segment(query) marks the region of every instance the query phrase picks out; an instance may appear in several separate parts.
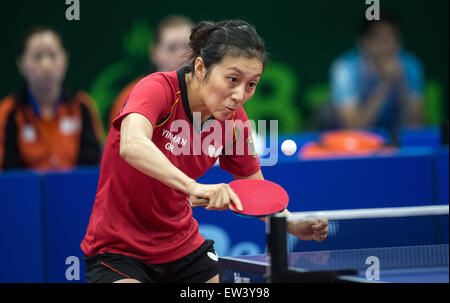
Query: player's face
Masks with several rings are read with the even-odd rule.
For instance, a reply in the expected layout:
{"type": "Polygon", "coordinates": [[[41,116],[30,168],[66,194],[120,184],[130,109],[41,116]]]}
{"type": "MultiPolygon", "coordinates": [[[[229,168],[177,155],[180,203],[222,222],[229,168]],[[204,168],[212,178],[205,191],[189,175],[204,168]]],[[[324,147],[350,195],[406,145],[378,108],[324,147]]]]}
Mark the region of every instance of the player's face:
{"type": "Polygon", "coordinates": [[[168,27],[162,31],[159,43],[154,48],[152,54],[152,60],[159,72],[165,72],[177,70],[184,65],[188,58],[186,56],[189,50],[189,44],[190,26],[184,26],[168,27]]]}
{"type": "Polygon", "coordinates": [[[231,118],[233,114],[247,101],[253,96],[258,82],[261,76],[263,69],[263,64],[258,58],[249,58],[242,56],[237,57],[231,56],[226,56],[220,63],[213,67],[208,77],[202,86],[202,92],[204,104],[210,113],[218,120],[225,120],[231,118]]]}
{"type": "Polygon", "coordinates": [[[58,38],[52,32],[44,32],[33,36],[29,39],[25,50],[19,62],[19,67],[20,71],[28,83],[33,87],[41,89],[53,89],[57,86],[62,85],[67,68],[67,57],[58,38]]]}

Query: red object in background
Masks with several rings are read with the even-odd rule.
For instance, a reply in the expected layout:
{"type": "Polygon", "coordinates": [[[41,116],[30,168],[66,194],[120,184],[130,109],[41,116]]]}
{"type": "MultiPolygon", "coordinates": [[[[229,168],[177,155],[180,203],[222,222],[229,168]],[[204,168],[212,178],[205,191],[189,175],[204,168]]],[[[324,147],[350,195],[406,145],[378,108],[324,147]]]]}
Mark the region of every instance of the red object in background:
{"type": "Polygon", "coordinates": [[[395,148],[387,146],[384,138],[376,134],[367,131],[345,130],[327,132],[321,135],[318,142],[309,142],[302,147],[298,154],[299,160],[310,159],[339,158],[344,157],[362,157],[377,154],[392,154],[395,148]]]}

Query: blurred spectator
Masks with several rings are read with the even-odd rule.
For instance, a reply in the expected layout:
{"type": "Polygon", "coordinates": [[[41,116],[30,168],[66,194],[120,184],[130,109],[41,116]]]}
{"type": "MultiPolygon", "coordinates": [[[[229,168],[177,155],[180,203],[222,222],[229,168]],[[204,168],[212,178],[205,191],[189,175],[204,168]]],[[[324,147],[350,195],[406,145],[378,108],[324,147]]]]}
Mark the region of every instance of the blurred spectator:
{"type": "Polygon", "coordinates": [[[395,19],[383,13],[380,21],[372,21],[364,20],[358,40],[356,48],[348,51],[333,62],[331,69],[331,84],[333,105],[337,111],[338,126],[346,128],[364,128],[381,127],[394,130],[404,126],[418,125],[422,124],[422,114],[423,102],[422,98],[423,86],[423,73],[421,64],[415,56],[402,49],[402,39],[400,29],[395,19]]]}
{"type": "Polygon", "coordinates": [[[103,138],[103,128],[95,104],[88,94],[82,91],[75,93],[63,83],[68,66],[68,56],[61,37],[54,29],[43,27],[37,27],[28,32],[23,39],[17,60],[18,68],[25,80],[24,85],[18,90],[0,101],[0,170],[19,168],[54,169],[69,168],[79,165],[85,165],[98,164],[100,160],[100,143],[103,138]]]}
{"type": "MultiPolygon", "coordinates": [[[[194,25],[193,21],[186,17],[178,15],[169,15],[162,20],[158,25],[156,35],[156,39],[155,43],[150,45],[149,50],[149,57],[150,61],[155,67],[157,72],[166,72],[176,70],[182,67],[187,62],[189,53],[189,38],[192,26],[194,25]]],[[[139,77],[125,87],[118,95],[114,101],[110,110],[108,125],[109,127],[119,111],[125,98],[138,81],[143,77],[139,77]]]]}

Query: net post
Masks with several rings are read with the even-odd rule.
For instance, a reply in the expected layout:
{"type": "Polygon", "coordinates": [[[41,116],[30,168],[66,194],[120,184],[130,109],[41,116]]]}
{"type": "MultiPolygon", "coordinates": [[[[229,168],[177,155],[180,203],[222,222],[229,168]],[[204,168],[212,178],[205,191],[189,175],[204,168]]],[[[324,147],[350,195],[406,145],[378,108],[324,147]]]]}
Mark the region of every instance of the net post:
{"type": "Polygon", "coordinates": [[[268,282],[275,283],[282,282],[283,278],[282,279],[283,274],[287,272],[288,268],[287,255],[287,247],[286,224],[286,216],[281,216],[276,215],[269,217],[269,225],[267,239],[267,246],[270,258],[270,275],[268,275],[268,282]]]}

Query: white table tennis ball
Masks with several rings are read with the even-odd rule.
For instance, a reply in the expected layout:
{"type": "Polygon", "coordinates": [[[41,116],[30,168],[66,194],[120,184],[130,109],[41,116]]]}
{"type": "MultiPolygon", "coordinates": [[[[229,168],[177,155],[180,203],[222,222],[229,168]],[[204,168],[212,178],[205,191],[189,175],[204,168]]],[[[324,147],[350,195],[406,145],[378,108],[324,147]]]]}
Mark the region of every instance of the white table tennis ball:
{"type": "Polygon", "coordinates": [[[288,139],[283,142],[281,146],[281,150],[285,155],[289,156],[293,155],[296,151],[297,150],[297,146],[295,142],[292,140],[288,139]]]}

